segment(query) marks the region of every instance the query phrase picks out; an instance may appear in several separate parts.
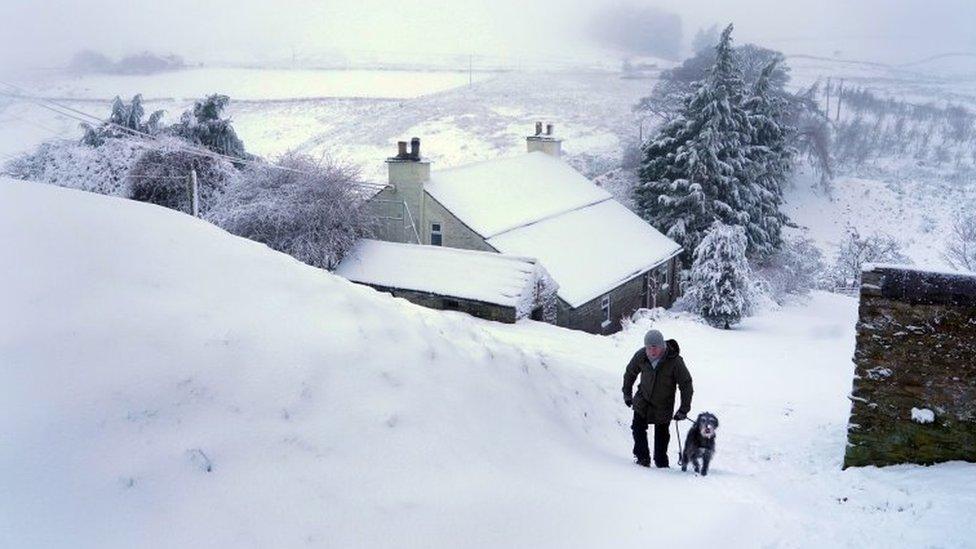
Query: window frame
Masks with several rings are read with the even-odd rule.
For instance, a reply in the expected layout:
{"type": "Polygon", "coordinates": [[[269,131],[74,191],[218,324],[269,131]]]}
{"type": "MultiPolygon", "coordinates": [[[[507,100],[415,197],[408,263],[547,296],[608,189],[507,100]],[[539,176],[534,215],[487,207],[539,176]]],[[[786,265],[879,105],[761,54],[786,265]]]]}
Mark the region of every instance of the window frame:
{"type": "Polygon", "coordinates": [[[443,246],[443,224],[440,222],[431,222],[430,225],[429,241],[431,245],[439,246],[443,246]],[[437,244],[434,243],[435,237],[437,238],[437,244]]]}

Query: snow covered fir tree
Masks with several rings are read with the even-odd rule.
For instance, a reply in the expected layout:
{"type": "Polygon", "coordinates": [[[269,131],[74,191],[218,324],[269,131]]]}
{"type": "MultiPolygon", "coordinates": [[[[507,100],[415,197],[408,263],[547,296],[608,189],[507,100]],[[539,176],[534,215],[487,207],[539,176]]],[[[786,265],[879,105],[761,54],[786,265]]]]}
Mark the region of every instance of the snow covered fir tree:
{"type": "Polygon", "coordinates": [[[709,324],[726,329],[739,322],[746,313],[749,305],[749,267],[746,257],[747,240],[742,226],[730,226],[716,220],[694,252],[694,261],[690,270],[686,292],[694,304],[694,308],[709,324]]]}
{"type": "Polygon", "coordinates": [[[790,128],[784,124],[785,108],[781,99],[771,94],[770,77],[776,65],[768,65],[751,92],[744,84],[731,37],[733,26],[729,25],[723,32],[716,48],[715,62],[703,80],[696,83],[691,92],[684,97],[682,110],[661,128],[655,137],[643,145],[638,184],[633,193],[639,215],[683,245],[687,261],[715,220],[742,227],[746,236],[749,255],[767,256],[779,246],[781,229],[787,220],[780,210],[782,195],[781,187],[792,167],[792,149],[786,144],[790,128]]]}

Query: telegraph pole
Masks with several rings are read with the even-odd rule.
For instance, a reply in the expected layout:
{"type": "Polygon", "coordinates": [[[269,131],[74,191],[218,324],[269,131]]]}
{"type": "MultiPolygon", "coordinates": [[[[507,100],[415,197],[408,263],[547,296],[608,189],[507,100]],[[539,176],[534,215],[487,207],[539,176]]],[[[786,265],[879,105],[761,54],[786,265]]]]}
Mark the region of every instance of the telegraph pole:
{"type": "Polygon", "coordinates": [[[839,121],[841,110],[842,97],[843,87],[844,80],[841,78],[836,98],[837,102],[835,121],[839,121]]]}

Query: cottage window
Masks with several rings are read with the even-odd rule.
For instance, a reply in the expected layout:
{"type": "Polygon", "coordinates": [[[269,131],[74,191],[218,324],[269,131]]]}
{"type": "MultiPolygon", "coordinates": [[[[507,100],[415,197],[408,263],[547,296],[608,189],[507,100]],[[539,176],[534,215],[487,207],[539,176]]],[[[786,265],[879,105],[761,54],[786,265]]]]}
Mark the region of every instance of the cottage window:
{"type": "Polygon", "coordinates": [[[430,242],[431,245],[440,246],[442,245],[442,230],[441,223],[431,223],[430,242]]]}
{"type": "Polygon", "coordinates": [[[610,325],[611,321],[611,298],[609,294],[602,297],[601,304],[601,309],[603,316],[603,320],[602,325],[604,328],[610,325]]]}

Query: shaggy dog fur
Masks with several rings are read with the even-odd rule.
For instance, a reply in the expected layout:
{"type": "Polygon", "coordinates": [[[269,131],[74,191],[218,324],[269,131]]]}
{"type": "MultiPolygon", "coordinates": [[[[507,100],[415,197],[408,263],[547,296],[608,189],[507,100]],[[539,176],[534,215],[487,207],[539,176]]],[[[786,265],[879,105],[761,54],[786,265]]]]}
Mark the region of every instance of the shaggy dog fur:
{"type": "Polygon", "coordinates": [[[716,416],[708,412],[699,414],[692,427],[688,432],[680,463],[682,471],[686,471],[688,463],[692,463],[694,470],[704,476],[708,473],[709,465],[715,451],[715,443],[716,433],[719,423],[716,416]]]}

